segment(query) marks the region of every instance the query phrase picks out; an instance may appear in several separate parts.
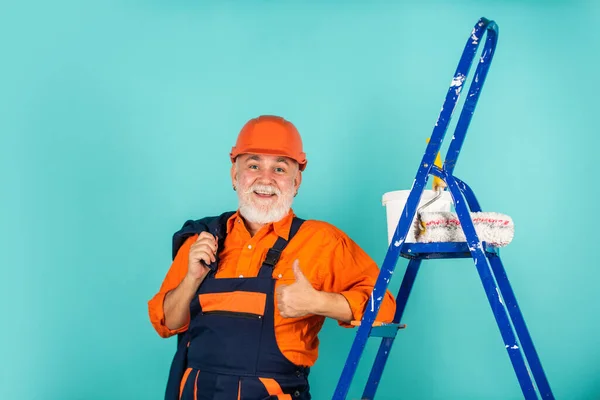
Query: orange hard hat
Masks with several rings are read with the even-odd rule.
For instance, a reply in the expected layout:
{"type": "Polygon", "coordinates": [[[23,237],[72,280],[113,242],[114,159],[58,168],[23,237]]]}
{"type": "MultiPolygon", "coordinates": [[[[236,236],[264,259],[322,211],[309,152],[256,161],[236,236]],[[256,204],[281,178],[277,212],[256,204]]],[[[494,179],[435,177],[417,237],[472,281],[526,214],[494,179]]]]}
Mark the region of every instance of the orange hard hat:
{"type": "Polygon", "coordinates": [[[283,156],[293,159],[298,162],[300,171],[303,171],[307,165],[306,155],[303,151],[303,144],[299,133],[295,126],[290,122],[279,116],[263,115],[248,121],[242,128],[238,136],[236,144],[231,151],[230,156],[232,163],[241,154],[265,154],[283,156]]]}

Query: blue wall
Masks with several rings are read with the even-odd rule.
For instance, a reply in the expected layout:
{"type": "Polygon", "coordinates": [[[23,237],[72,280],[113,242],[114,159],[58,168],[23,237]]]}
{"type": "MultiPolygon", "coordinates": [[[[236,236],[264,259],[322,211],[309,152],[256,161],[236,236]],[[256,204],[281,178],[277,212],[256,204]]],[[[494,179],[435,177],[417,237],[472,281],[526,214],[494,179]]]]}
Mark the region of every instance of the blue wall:
{"type": "MultiPolygon", "coordinates": [[[[317,2],[215,2],[208,6],[196,1],[56,1],[3,2],[0,27],[0,269],[0,398],[20,400],[161,399],[175,341],[159,339],[148,322],[145,303],[157,289],[169,265],[171,235],[185,220],[236,207],[236,199],[229,182],[229,151],[243,122],[261,113],[281,114],[294,122],[303,135],[310,163],[294,207],[302,217],[328,220],[343,229],[381,263],[387,248],[383,192],[409,188],[467,37],[480,15],[496,20],[500,28],[499,46],[455,173],[473,186],[484,208],[513,216],[517,236],[502,253],[508,273],[557,399],[600,398],[599,263],[594,257],[599,238],[593,216],[599,192],[596,175],[600,37],[596,28],[600,7],[597,1],[317,2]]],[[[401,332],[377,398],[382,399],[521,399],[519,387],[471,261],[430,262],[421,272],[404,316],[409,329],[401,332]]],[[[321,356],[311,376],[316,400],[330,397],[354,334],[330,322],[323,328],[321,356]]],[[[406,263],[401,260],[391,288],[397,289],[406,263]]],[[[368,362],[362,363],[356,380],[364,383],[368,362]]],[[[356,384],[349,398],[359,398],[361,386],[356,384]]],[[[365,360],[372,360],[375,342],[368,347],[365,360]]]]}

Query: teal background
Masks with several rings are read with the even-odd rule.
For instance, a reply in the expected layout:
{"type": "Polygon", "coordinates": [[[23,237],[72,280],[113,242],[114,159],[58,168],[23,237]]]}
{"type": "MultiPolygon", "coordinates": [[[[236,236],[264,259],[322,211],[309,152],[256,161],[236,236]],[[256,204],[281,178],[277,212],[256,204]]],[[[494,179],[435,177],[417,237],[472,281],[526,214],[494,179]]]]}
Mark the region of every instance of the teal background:
{"type": "MultiPolygon", "coordinates": [[[[600,37],[597,27],[600,5],[597,1],[422,1],[418,2],[302,1],[53,1],[2,2],[0,17],[0,268],[0,399],[24,400],[161,399],[175,342],[157,336],[148,321],[146,303],[157,290],[170,264],[171,236],[185,220],[236,208],[236,197],[230,186],[228,153],[243,122],[259,114],[280,114],[294,122],[302,133],[309,162],[294,210],[302,217],[326,220],[342,228],[380,264],[387,249],[385,210],[380,197],[387,191],[409,188],[464,45],[479,16],[495,19],[501,29],[498,49],[455,173],[472,185],[485,210],[507,213],[516,221],[516,239],[502,252],[505,265],[557,399],[600,399],[600,302],[597,296],[600,265],[595,257],[599,238],[593,217],[598,200],[597,168],[600,37]]],[[[470,260],[426,263],[419,276],[404,317],[409,329],[400,333],[378,393],[378,399],[514,399],[523,398],[475,270],[470,260]]],[[[320,358],[311,375],[314,399],[330,398],[355,333],[328,321],[322,333],[320,358]]],[[[377,343],[369,344],[349,399],[358,399],[377,343]]],[[[407,262],[400,260],[391,288],[397,290],[407,262]]]]}

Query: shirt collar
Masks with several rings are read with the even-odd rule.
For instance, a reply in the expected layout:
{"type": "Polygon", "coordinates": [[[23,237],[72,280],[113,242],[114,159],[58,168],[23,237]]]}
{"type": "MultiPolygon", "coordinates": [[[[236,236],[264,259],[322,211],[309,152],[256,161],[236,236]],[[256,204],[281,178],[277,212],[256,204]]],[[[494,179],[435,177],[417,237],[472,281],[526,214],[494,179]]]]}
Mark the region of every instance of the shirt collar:
{"type": "Polygon", "coordinates": [[[292,222],[295,215],[291,208],[288,213],[279,221],[273,223],[273,228],[276,234],[282,238],[288,240],[292,222]]]}
{"type": "Polygon", "coordinates": [[[235,223],[240,219],[239,212],[239,210],[238,209],[227,221],[226,227],[227,225],[226,233],[229,234],[233,228],[235,223]]]}

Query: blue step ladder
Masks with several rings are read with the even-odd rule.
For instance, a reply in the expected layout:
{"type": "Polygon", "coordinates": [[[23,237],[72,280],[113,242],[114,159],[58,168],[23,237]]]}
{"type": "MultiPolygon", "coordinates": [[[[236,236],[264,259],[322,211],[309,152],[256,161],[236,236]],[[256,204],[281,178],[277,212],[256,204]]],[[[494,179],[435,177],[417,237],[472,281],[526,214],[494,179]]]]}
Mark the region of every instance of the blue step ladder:
{"type": "Polygon", "coordinates": [[[498,38],[498,25],[493,21],[482,17],[475,25],[468,39],[438,119],[417,172],[412,188],[391,241],[363,319],[359,322],[355,338],[333,396],[333,400],[345,400],[348,393],[359,362],[369,337],[381,337],[381,343],[369,376],[361,400],[369,400],[374,398],[398,330],[406,327],[401,323],[406,304],[423,259],[472,258],[477,270],[525,399],[555,399],[500,258],[498,249],[479,240],[469,212],[479,212],[481,208],[471,188],[465,182],[452,175],[470,122],[493,57],[498,38]],[[420,243],[404,243],[430,175],[444,182],[451,194],[456,212],[466,237],[466,242],[420,243]],[[442,167],[435,165],[447,128],[480,43],[487,32],[485,45],[481,55],[442,167]],[[375,320],[400,255],[409,260],[396,300],[397,306],[393,323],[383,325],[375,320]]]}

